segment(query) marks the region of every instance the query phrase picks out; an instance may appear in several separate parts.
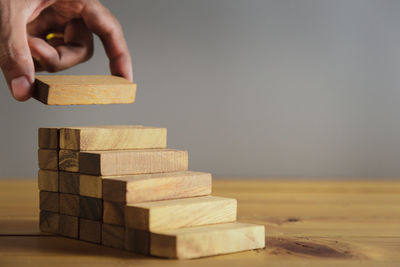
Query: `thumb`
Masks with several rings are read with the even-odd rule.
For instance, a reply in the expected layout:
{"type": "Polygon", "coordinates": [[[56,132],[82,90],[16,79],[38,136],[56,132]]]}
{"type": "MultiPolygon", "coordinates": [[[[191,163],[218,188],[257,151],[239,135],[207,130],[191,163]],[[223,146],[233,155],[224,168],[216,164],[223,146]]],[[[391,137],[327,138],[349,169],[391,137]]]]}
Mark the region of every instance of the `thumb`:
{"type": "Polygon", "coordinates": [[[7,83],[14,98],[19,101],[24,101],[28,99],[32,96],[33,85],[35,74],[34,64],[33,61],[28,44],[26,26],[23,20],[6,23],[8,25],[0,25],[0,35],[1,39],[0,50],[0,65],[7,83]]]}

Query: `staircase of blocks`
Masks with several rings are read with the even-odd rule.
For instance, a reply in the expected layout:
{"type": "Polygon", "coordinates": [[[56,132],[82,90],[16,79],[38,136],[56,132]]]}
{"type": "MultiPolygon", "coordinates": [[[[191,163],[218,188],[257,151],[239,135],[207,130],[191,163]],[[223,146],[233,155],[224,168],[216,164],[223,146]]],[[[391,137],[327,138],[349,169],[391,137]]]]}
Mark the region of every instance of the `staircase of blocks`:
{"type": "Polygon", "coordinates": [[[38,161],[39,165],[38,182],[40,193],[40,218],[39,222],[41,231],[115,248],[152,256],[177,259],[189,259],[263,248],[265,244],[265,226],[237,222],[237,200],[229,198],[212,196],[212,178],[210,173],[188,171],[188,151],[167,149],[167,132],[165,128],[120,125],[112,126],[50,128],[39,128],[39,140],[38,161]]]}

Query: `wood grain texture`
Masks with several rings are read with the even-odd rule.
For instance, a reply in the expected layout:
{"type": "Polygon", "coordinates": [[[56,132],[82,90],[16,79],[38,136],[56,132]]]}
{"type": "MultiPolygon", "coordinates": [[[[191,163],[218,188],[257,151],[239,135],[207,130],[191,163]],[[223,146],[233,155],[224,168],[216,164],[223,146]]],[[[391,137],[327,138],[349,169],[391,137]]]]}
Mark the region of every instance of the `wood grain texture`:
{"type": "Polygon", "coordinates": [[[75,216],[79,216],[80,212],[80,207],[79,202],[80,204],[80,199],[79,195],[68,194],[64,193],[60,193],[60,213],[66,215],[75,216]]]}
{"type": "Polygon", "coordinates": [[[59,215],[58,213],[45,211],[41,210],[43,211],[40,211],[39,221],[39,225],[40,231],[45,232],[56,234],[58,234],[59,228],[59,215]]]}
{"type": "Polygon", "coordinates": [[[107,201],[103,201],[103,222],[109,224],[125,226],[125,204],[123,203],[113,202],[107,201]]]}
{"type": "Polygon", "coordinates": [[[101,244],[108,247],[116,248],[120,249],[124,249],[125,243],[125,228],[121,226],[107,224],[103,223],[102,228],[102,237],[101,244]]]}
{"type": "Polygon", "coordinates": [[[81,218],[79,220],[79,239],[85,241],[100,244],[101,242],[101,231],[102,223],[99,221],[90,220],[81,218]]]}
{"type": "Polygon", "coordinates": [[[48,127],[44,128],[44,127],[38,129],[38,140],[39,148],[46,149],[59,149],[59,128],[53,127],[48,127]]]}
{"type": "Polygon", "coordinates": [[[144,150],[130,150],[108,151],[80,152],[80,172],[84,174],[99,175],[120,175],[139,174],[154,173],[171,172],[186,171],[188,168],[188,155],[187,151],[168,149],[148,149],[144,150]]]}
{"type": "Polygon", "coordinates": [[[79,153],[78,151],[68,150],[61,149],[60,151],[59,149],[58,166],[59,170],[63,171],[74,172],[79,172],[79,153]]]}
{"type": "Polygon", "coordinates": [[[75,216],[72,216],[60,214],[59,219],[59,233],[60,235],[72,238],[78,239],[79,229],[79,218],[75,216]]]}
{"type": "Polygon", "coordinates": [[[38,186],[39,190],[44,191],[58,192],[59,190],[59,174],[57,171],[43,170],[39,170],[38,173],[38,186]]]}
{"type": "Polygon", "coordinates": [[[58,151],[54,149],[39,149],[38,152],[38,160],[39,168],[41,169],[58,171],[58,151]]]}
{"type": "Polygon", "coordinates": [[[103,209],[103,203],[102,199],[88,197],[80,196],[80,200],[79,207],[80,205],[79,217],[92,220],[102,221],[103,209]]]}
{"type": "Polygon", "coordinates": [[[59,183],[60,192],[78,195],[80,192],[80,187],[79,189],[80,183],[80,177],[79,173],[68,172],[60,171],[59,174],[59,183]]]}
{"type": "Polygon", "coordinates": [[[125,79],[120,77],[107,75],[90,75],[86,76],[60,75],[37,75],[35,81],[33,97],[44,104],[51,105],[76,105],[99,104],[132,103],[135,101],[136,89],[136,84],[132,83],[125,79]]]}
{"type": "Polygon", "coordinates": [[[132,204],[136,203],[171,199],[175,199],[208,195],[211,194],[212,177],[210,173],[186,171],[183,172],[148,174],[125,176],[115,176],[103,177],[102,181],[103,185],[103,199],[109,201],[132,204]]]}
{"type": "Polygon", "coordinates": [[[137,230],[139,229],[126,228],[125,231],[125,250],[142,254],[147,255],[151,254],[150,253],[150,233],[149,231],[137,230]]]}
{"type": "Polygon", "coordinates": [[[185,228],[170,230],[155,232],[150,234],[150,254],[156,256],[169,258],[186,259],[203,257],[242,251],[261,248],[265,248],[265,230],[263,225],[257,225],[238,223],[229,223],[227,224],[221,224],[189,228],[185,228]]]}
{"type": "Polygon", "coordinates": [[[59,193],[56,192],[40,191],[40,204],[39,206],[40,210],[48,211],[53,212],[59,212],[59,193]]]}
{"type": "Polygon", "coordinates": [[[80,195],[85,196],[96,198],[102,198],[102,176],[96,176],[90,175],[80,174],[80,182],[79,180],[80,186],[80,195]]]}
{"type": "Polygon", "coordinates": [[[101,150],[116,150],[139,149],[162,148],[166,148],[167,142],[167,128],[147,127],[139,125],[115,125],[112,126],[73,127],[63,128],[60,131],[60,145],[61,149],[86,151],[101,150]]]}
{"type": "Polygon", "coordinates": [[[236,220],[237,203],[235,199],[211,196],[189,198],[174,200],[169,200],[131,204],[126,204],[125,217],[125,223],[126,227],[136,229],[153,231],[157,230],[196,226],[211,224],[231,222],[236,220]]]}

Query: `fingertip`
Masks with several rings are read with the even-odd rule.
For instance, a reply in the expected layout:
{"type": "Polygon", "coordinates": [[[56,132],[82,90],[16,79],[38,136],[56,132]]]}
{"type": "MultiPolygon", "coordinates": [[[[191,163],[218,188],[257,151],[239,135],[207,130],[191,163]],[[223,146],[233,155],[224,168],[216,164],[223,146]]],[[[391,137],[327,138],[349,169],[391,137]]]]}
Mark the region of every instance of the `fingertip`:
{"type": "Polygon", "coordinates": [[[32,82],[29,81],[32,79],[29,79],[25,76],[21,76],[16,78],[15,78],[11,81],[10,86],[11,84],[11,90],[14,98],[19,101],[25,101],[29,99],[31,97],[32,93],[32,82]]]}

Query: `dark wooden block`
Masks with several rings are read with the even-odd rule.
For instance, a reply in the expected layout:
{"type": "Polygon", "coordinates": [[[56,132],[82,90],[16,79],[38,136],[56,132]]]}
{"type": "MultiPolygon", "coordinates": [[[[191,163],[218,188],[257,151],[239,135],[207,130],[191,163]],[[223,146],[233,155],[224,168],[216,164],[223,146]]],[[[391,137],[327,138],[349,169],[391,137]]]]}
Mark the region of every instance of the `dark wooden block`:
{"type": "Polygon", "coordinates": [[[79,223],[79,239],[81,240],[99,244],[101,243],[101,233],[102,223],[99,221],[90,220],[86,219],[80,218],[79,223]]]}
{"type": "Polygon", "coordinates": [[[102,220],[103,210],[103,203],[102,199],[88,197],[80,196],[80,201],[79,205],[80,205],[79,217],[92,220],[96,220],[100,221],[102,220]]]}
{"type": "Polygon", "coordinates": [[[40,191],[40,196],[39,194],[40,202],[40,210],[41,210],[59,213],[59,193],[56,192],[40,191]]]}
{"type": "Polygon", "coordinates": [[[58,234],[59,228],[59,214],[57,213],[45,211],[41,210],[43,211],[40,211],[39,225],[41,231],[56,234],[58,234]]]}
{"type": "Polygon", "coordinates": [[[79,218],[75,216],[63,215],[61,214],[59,218],[59,234],[64,236],[73,238],[78,239],[79,227],[79,218]]]}
{"type": "Polygon", "coordinates": [[[78,195],[79,193],[79,187],[80,183],[79,180],[80,178],[79,173],[67,172],[61,171],[59,172],[60,192],[65,193],[74,194],[78,195]]]}
{"type": "Polygon", "coordinates": [[[66,215],[75,216],[79,216],[80,212],[80,204],[79,206],[80,199],[79,195],[68,194],[64,193],[60,193],[60,213],[66,215]]]}
{"type": "Polygon", "coordinates": [[[150,233],[147,231],[129,228],[125,228],[125,249],[129,251],[136,252],[141,254],[148,255],[150,254],[150,233]]]}
{"type": "Polygon", "coordinates": [[[121,203],[105,201],[103,201],[103,222],[109,224],[119,225],[124,226],[125,224],[125,204],[121,203]]]}
{"type": "Polygon", "coordinates": [[[54,149],[39,149],[38,152],[38,160],[39,168],[41,169],[58,171],[58,150],[54,149]]]}
{"type": "Polygon", "coordinates": [[[52,127],[48,128],[39,128],[38,131],[38,138],[39,148],[52,149],[58,149],[59,147],[59,128],[55,128],[52,127]]]}
{"type": "Polygon", "coordinates": [[[125,228],[122,226],[113,225],[107,224],[103,224],[102,227],[102,242],[101,240],[102,245],[106,246],[120,249],[124,249],[125,245],[125,228]]]}
{"type": "Polygon", "coordinates": [[[79,153],[78,151],[68,150],[60,150],[59,153],[59,160],[58,164],[59,170],[71,172],[79,172],[79,153]]]}

